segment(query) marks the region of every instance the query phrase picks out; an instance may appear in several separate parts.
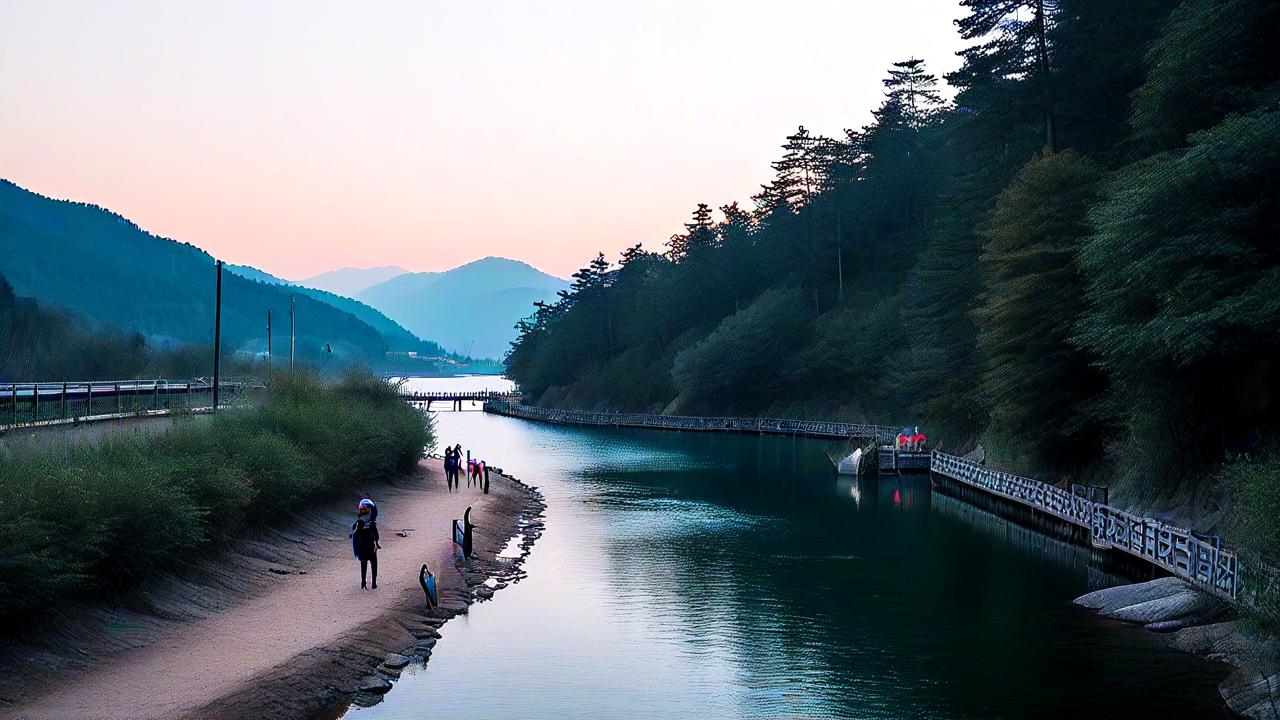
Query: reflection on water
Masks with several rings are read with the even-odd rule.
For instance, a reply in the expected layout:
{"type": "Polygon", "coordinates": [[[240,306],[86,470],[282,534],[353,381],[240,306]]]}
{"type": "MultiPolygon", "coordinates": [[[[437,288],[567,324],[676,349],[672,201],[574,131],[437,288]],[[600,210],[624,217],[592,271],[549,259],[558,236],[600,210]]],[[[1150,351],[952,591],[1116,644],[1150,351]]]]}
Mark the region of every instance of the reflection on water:
{"type": "MultiPolygon", "coordinates": [[[[823,455],[829,444],[793,438],[558,427],[471,412],[441,413],[437,421],[441,442],[459,443],[542,489],[548,501],[547,528],[525,565],[529,577],[447,625],[429,666],[406,674],[381,705],[348,713],[358,720],[443,716],[496,718],[681,716],[726,717],[956,718],[1221,717],[1215,686],[1223,674],[1218,667],[1166,649],[1150,634],[1076,611],[1069,600],[1107,578],[1091,568],[1088,551],[1040,536],[931,491],[927,476],[836,479],[823,455]]],[[[411,381],[422,389],[498,387],[494,379],[411,381]]]]}

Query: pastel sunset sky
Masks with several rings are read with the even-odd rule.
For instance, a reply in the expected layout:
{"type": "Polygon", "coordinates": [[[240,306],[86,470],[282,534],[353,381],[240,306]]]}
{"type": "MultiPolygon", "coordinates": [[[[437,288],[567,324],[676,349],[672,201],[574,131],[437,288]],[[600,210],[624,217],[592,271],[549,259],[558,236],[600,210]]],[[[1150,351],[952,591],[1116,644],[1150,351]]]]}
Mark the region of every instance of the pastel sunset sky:
{"type": "Polygon", "coordinates": [[[892,61],[921,56],[938,75],[958,67],[957,0],[713,2],[228,2],[0,0],[0,175],[39,193],[105,205],[153,232],[200,246],[217,256],[293,279],[344,266],[400,265],[411,270],[442,270],[489,254],[513,257],[564,277],[602,250],[611,258],[637,241],[658,250],[699,201],[717,205],[748,198],[768,176],[779,146],[800,124],[824,135],[867,124],[882,97],[881,80],[892,61]]]}

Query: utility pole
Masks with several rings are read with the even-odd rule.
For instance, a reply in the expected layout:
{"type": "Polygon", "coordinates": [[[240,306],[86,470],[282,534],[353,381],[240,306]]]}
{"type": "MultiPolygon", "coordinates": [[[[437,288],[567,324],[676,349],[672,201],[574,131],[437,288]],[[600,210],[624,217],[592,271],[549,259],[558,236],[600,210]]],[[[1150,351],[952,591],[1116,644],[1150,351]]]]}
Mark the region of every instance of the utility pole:
{"type": "Polygon", "coordinates": [[[272,353],[272,313],[271,309],[267,309],[267,361],[268,373],[270,372],[272,353]]]}
{"type": "Polygon", "coordinates": [[[214,355],[213,378],[213,411],[217,413],[219,402],[220,367],[220,329],[223,262],[219,259],[216,264],[215,324],[214,333],[214,355]]]}
{"type": "Polygon", "coordinates": [[[295,362],[296,326],[295,297],[291,295],[290,300],[290,372],[294,372],[295,362]]]}

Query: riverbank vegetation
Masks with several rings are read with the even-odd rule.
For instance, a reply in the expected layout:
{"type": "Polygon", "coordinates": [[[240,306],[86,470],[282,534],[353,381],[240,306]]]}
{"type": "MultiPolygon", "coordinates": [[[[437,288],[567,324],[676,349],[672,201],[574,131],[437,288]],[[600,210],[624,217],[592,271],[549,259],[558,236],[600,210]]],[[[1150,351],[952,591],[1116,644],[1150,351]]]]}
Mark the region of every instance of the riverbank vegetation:
{"type": "Polygon", "coordinates": [[[11,618],[70,600],[121,591],[158,572],[179,569],[196,556],[235,542],[243,531],[344,491],[360,492],[415,468],[424,448],[432,444],[432,430],[424,415],[403,402],[392,387],[375,378],[352,374],[336,384],[323,384],[313,377],[302,375],[276,377],[261,405],[179,422],[172,430],[153,435],[117,435],[95,443],[59,442],[54,434],[5,451],[0,466],[0,617],[11,618]]]}
{"type": "MultiPolygon", "coordinates": [[[[163,349],[149,342],[139,333],[104,327],[91,330],[88,322],[30,298],[17,296],[5,278],[0,274],[0,381],[30,382],[76,380],[105,380],[164,377],[171,378],[188,378],[206,376],[211,372],[212,346],[186,345],[163,349]]],[[[252,363],[242,361],[227,351],[223,368],[224,375],[251,374],[255,369],[252,363]]]]}
{"type": "Polygon", "coordinates": [[[810,415],[922,425],[951,449],[982,443],[1000,465],[1045,478],[1112,482],[1124,502],[1156,512],[1205,496],[1203,526],[1239,517],[1240,542],[1275,551],[1274,516],[1260,515],[1280,498],[1280,476],[1242,468],[1223,483],[1219,468],[1235,457],[1269,457],[1265,438],[1276,436],[1280,366],[1280,57],[1268,47],[1280,6],[1263,0],[1064,0],[1054,3],[967,0],[957,29],[971,44],[959,70],[946,76],[953,100],[921,59],[909,58],[887,69],[884,100],[868,125],[825,137],[802,127],[786,139],[772,176],[748,205],[701,205],[661,252],[632,247],[616,266],[601,256],[574,276],[572,290],[523,321],[507,369],[532,401],[547,405],[688,413],[810,415]]]}

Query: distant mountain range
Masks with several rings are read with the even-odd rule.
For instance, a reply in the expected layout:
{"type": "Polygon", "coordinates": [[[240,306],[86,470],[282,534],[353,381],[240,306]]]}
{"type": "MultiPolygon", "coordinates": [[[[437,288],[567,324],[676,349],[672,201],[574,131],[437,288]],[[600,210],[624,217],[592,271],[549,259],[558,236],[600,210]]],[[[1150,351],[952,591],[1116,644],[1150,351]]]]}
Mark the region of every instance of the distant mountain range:
{"type": "Polygon", "coordinates": [[[373,307],[414,333],[429,336],[447,350],[477,357],[502,357],[517,334],[514,328],[516,321],[533,313],[535,301],[553,301],[559,290],[569,287],[566,281],[538,270],[523,262],[497,257],[487,257],[444,272],[405,273],[376,284],[357,294],[356,298],[373,307]]]}
{"type": "MultiPolygon", "coordinates": [[[[49,198],[23,189],[8,180],[0,180],[0,270],[18,294],[70,310],[93,323],[136,330],[158,345],[213,342],[214,259],[199,248],[146,232],[125,218],[97,206],[49,198]]],[[[259,354],[267,349],[266,320],[268,309],[273,314],[273,344],[277,357],[288,350],[290,294],[297,297],[297,353],[301,359],[323,365],[335,361],[383,365],[387,351],[441,352],[434,343],[425,342],[365,304],[318,290],[281,286],[287,282],[251,268],[235,267],[223,277],[223,342],[232,349],[259,354]]]]}
{"type": "Polygon", "coordinates": [[[356,298],[360,293],[377,284],[410,272],[397,266],[383,266],[370,268],[344,268],[326,272],[298,281],[298,284],[319,289],[350,298],[356,298]]]}
{"type": "MultiPolygon", "coordinates": [[[[338,358],[380,366],[388,352],[499,358],[509,349],[516,321],[532,313],[535,300],[551,301],[568,283],[516,260],[487,257],[444,272],[409,272],[394,266],[337,269],[300,281],[290,281],[246,265],[225,264],[223,282],[223,344],[247,353],[266,352],[266,311],[273,313],[273,347],[278,356],[288,347],[289,298],[296,298],[299,356],[323,364],[338,358]]],[[[126,218],[94,205],[47,198],[0,179],[0,274],[6,277],[17,294],[69,310],[94,323],[137,331],[159,344],[212,343],[214,259],[198,247],[148,233],[126,218]]]]}
{"type": "Polygon", "coordinates": [[[344,268],[297,281],[288,281],[248,266],[230,266],[233,272],[250,279],[293,288],[292,292],[303,293],[351,313],[390,337],[429,337],[447,352],[475,357],[501,358],[516,335],[514,327],[518,320],[533,313],[535,301],[555,301],[559,290],[567,288],[569,283],[519,261],[497,257],[487,257],[443,272],[409,272],[395,266],[368,268],[344,268]],[[368,285],[350,296],[333,288],[357,288],[368,285]]]}
{"type": "Polygon", "coordinates": [[[288,287],[289,295],[304,295],[349,313],[374,328],[387,339],[391,351],[415,350],[423,354],[438,355],[445,352],[436,342],[422,340],[377,310],[360,301],[324,290],[308,287],[302,283],[285,280],[250,266],[238,265],[223,265],[231,272],[257,282],[288,287]]]}

